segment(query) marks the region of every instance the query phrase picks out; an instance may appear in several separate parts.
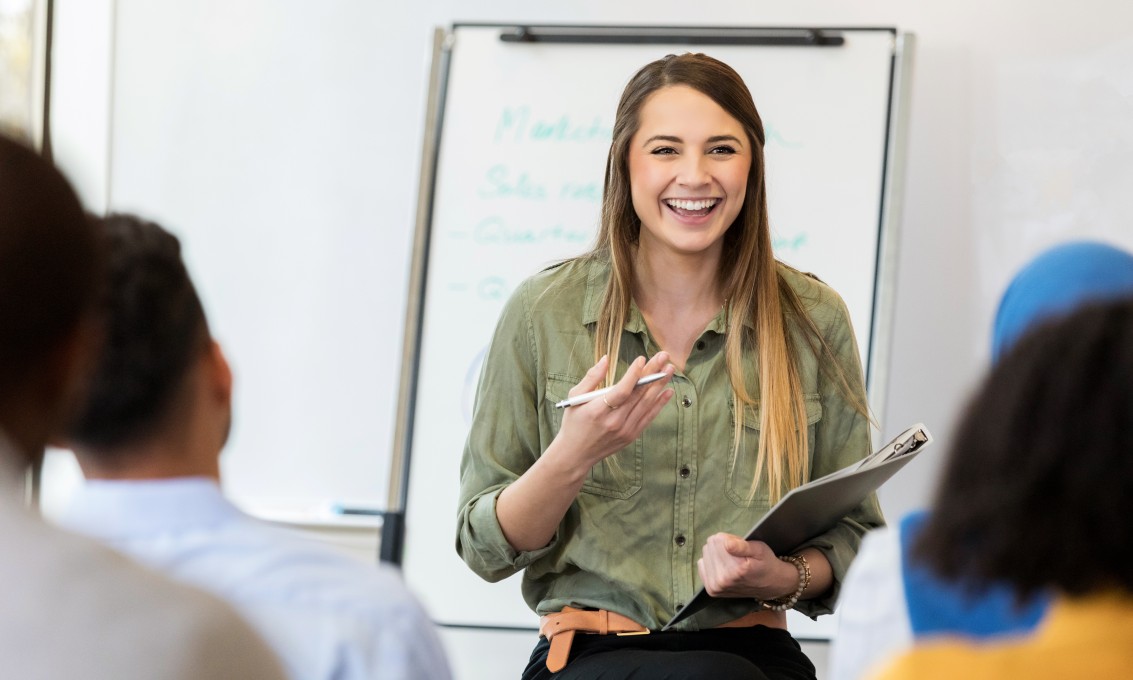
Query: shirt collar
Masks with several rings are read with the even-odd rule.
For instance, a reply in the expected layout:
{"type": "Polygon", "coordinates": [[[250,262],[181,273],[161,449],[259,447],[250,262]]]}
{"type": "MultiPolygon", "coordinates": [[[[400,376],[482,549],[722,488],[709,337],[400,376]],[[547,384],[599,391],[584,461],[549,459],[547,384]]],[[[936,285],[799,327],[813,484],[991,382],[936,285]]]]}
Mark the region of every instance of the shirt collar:
{"type": "MultiPolygon", "coordinates": [[[[588,273],[583,303],[582,324],[588,326],[597,323],[603,298],[611,272],[609,261],[594,259],[588,273]]],[[[623,329],[632,333],[643,334],[647,332],[647,325],[635,301],[631,299],[629,312],[623,329]]],[[[723,306],[705,329],[723,335],[727,327],[727,309],[723,306]]],[[[751,327],[750,320],[745,320],[745,325],[751,327]]]]}
{"type": "Polygon", "coordinates": [[[591,265],[588,272],[584,297],[582,323],[587,326],[597,323],[604,293],[610,274],[610,267],[608,262],[596,258],[591,260],[591,265]]]}
{"type": "Polygon", "coordinates": [[[128,481],[114,480],[91,480],[86,482],[74,496],[61,521],[67,527],[104,540],[127,539],[142,536],[210,528],[242,516],[239,510],[224,497],[216,481],[206,477],[182,477],[172,479],[128,481]]]}

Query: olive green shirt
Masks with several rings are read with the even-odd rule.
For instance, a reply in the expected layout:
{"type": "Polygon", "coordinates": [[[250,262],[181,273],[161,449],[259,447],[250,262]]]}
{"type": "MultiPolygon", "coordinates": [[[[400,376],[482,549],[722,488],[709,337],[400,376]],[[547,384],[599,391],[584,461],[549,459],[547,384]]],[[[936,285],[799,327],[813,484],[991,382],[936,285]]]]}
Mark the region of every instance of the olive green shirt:
{"type": "MultiPolygon", "coordinates": [[[[724,358],[725,311],[720,311],[699,337],[685,367],[670,382],[676,394],[633,444],[595,466],[547,547],[520,553],[507,544],[494,510],[500,492],[524,473],[550,444],[560,428],[562,411],[554,407],[594,364],[594,330],[610,269],[604,261],[579,259],[548,269],[522,283],[504,308],[483,366],[471,428],[462,457],[457,552],[479,576],[495,582],[523,569],[522,595],[538,614],[560,611],[564,605],[609,609],[657,630],[701,588],[696,564],[707,538],[718,531],[743,536],[769,508],[765,482],[751,494],[759,432],[759,409],[747,408],[739,456],[734,445],[733,395],[724,358]]],[[[811,479],[861,460],[870,450],[869,424],[819,368],[820,358],[792,324],[791,337],[797,354],[807,413],[811,479]]],[[[778,271],[794,289],[851,383],[862,385],[859,354],[845,305],[834,291],[814,278],[781,265],[778,271]]],[[[833,569],[834,585],[822,599],[800,601],[795,608],[811,616],[831,612],[841,581],[866,531],[883,523],[873,495],[834,528],[804,544],[822,551],[833,569]]],[[[632,304],[622,337],[618,375],[639,355],[651,356],[659,350],[637,306],[632,304]]],[[[677,626],[684,631],[712,627],[756,609],[755,599],[731,598],[719,600],[677,626]]],[[[757,356],[746,353],[744,372],[756,381],[757,356]]]]}

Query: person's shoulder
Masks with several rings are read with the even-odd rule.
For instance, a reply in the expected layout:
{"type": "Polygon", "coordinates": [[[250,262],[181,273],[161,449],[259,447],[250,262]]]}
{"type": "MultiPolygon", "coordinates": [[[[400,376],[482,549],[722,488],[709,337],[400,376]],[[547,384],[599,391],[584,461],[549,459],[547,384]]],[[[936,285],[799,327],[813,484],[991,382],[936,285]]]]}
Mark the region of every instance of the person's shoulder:
{"type": "Polygon", "coordinates": [[[531,275],[523,282],[522,286],[535,295],[540,295],[553,290],[559,289],[576,290],[585,287],[588,281],[597,270],[603,270],[604,263],[592,256],[581,256],[549,265],[531,275]]]}
{"type": "Polygon", "coordinates": [[[862,543],[858,553],[858,558],[863,555],[876,556],[879,561],[889,562],[899,560],[900,542],[899,526],[886,525],[879,527],[868,532],[863,536],[862,543]]]}
{"type": "Polygon", "coordinates": [[[364,676],[449,678],[445,656],[432,622],[420,601],[404,582],[398,569],[387,564],[361,559],[319,543],[292,530],[250,518],[244,530],[267,556],[254,572],[263,576],[236,604],[274,640],[287,639],[284,631],[310,628],[322,630],[334,647],[362,665],[355,669],[364,676]]]}
{"type": "Polygon", "coordinates": [[[580,313],[584,300],[590,295],[603,290],[609,269],[608,265],[600,256],[585,255],[552,264],[534,273],[519,284],[509,304],[519,303],[530,312],[537,309],[541,314],[559,315],[580,313]]]}
{"type": "MultiPolygon", "coordinates": [[[[1047,672],[1054,668],[1041,659],[1044,655],[1035,653],[1028,645],[1015,642],[1006,642],[981,646],[957,639],[944,639],[917,646],[889,663],[880,665],[876,674],[868,676],[874,680],[944,680],[959,677],[975,680],[999,680],[1003,678],[1026,677],[1068,677],[1055,672],[1047,672]]],[[[1060,663],[1058,659],[1047,659],[1056,666],[1060,663]]]]}
{"type": "Polygon", "coordinates": [[[777,262],[779,277],[788,284],[806,311],[820,328],[848,319],[848,313],[845,303],[839,293],[813,273],[800,271],[782,262],[777,262]]]}
{"type": "Polygon", "coordinates": [[[820,278],[816,274],[799,270],[781,261],[777,261],[777,268],[780,278],[785,281],[798,296],[804,300],[818,304],[829,304],[842,301],[840,295],[820,278]]]}
{"type": "MultiPolygon", "coordinates": [[[[1,562],[0,576],[8,586],[5,608],[29,628],[56,631],[58,639],[81,639],[90,641],[70,650],[77,665],[90,653],[91,677],[105,677],[125,663],[130,669],[117,677],[157,677],[280,678],[279,665],[264,643],[230,607],[209,594],[172,581],[87,538],[70,533],[38,521],[7,518],[1,531],[6,542],[18,533],[20,550],[1,562]],[[104,650],[127,647],[140,651],[119,663],[104,656],[104,650]]],[[[59,659],[42,660],[49,667],[55,667],[59,659]]]]}
{"type": "Polygon", "coordinates": [[[965,645],[950,642],[944,643],[937,642],[921,646],[906,652],[889,662],[880,664],[877,673],[871,676],[875,680],[930,680],[934,678],[956,678],[957,664],[963,662],[966,666],[972,655],[965,645]]]}
{"type": "Polygon", "coordinates": [[[246,516],[243,525],[237,529],[246,550],[233,550],[234,554],[256,554],[262,563],[250,572],[260,576],[252,586],[260,589],[260,594],[250,597],[345,613],[382,614],[418,606],[416,599],[404,583],[398,570],[382,563],[368,562],[322,544],[293,530],[246,516]]]}

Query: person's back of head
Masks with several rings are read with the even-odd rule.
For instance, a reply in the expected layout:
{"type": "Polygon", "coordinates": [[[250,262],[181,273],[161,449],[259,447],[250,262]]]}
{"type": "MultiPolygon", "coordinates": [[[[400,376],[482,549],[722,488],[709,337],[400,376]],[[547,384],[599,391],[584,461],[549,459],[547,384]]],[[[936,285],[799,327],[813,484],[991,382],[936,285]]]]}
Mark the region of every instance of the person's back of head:
{"type": "Polygon", "coordinates": [[[97,291],[101,254],[99,244],[76,195],[61,173],[29,148],[0,136],[0,426],[29,457],[37,455],[59,422],[82,371],[88,344],[93,341],[88,314],[97,291]]]}
{"type": "MultiPolygon", "coordinates": [[[[174,439],[199,434],[185,432],[186,420],[196,414],[194,379],[203,360],[221,361],[225,378],[231,379],[212,341],[203,308],[184,263],[179,239],[156,224],[125,214],[113,214],[99,221],[107,247],[107,274],[101,311],[107,334],[82,406],[67,431],[86,472],[90,466],[106,473],[131,471],[142,461],[137,460],[154,438],[174,439]]],[[[228,430],[227,392],[216,424],[215,449],[210,454],[214,460],[228,430]]]]}
{"type": "Polygon", "coordinates": [[[1076,597],[1113,588],[1133,595],[1133,536],[1127,521],[1133,514],[1133,453],[1127,440],[1133,421],[1133,296],[1114,301],[1089,304],[1067,316],[1059,316],[1026,332],[998,363],[970,403],[953,444],[931,517],[918,541],[917,554],[945,577],[976,584],[999,580],[1011,583],[1022,597],[1050,589],[1076,597]]]}
{"type": "MultiPolygon", "coordinates": [[[[0,617],[0,651],[5,677],[166,678],[281,678],[278,662],[260,638],[230,608],[204,593],[174,584],[104,548],[50,526],[13,497],[0,497],[0,579],[9,590],[0,617]]],[[[93,307],[101,286],[103,244],[67,182],[57,170],[29,149],[0,136],[0,433],[13,441],[21,465],[40,453],[48,439],[58,434],[81,387],[98,338],[93,307]]],[[[8,448],[0,435],[0,453],[8,448]]]]}
{"type": "Polygon", "coordinates": [[[391,570],[376,571],[358,562],[244,515],[220,493],[217,457],[224,442],[230,418],[231,374],[217,345],[211,337],[203,307],[182,258],[179,240],[156,224],[125,214],[113,214],[98,222],[107,245],[107,275],[101,311],[107,339],[98,358],[83,406],[69,428],[67,437],[89,482],[74,496],[61,524],[101,541],[178,580],[204,588],[236,606],[276,649],[295,678],[408,676],[450,677],[427,616],[391,570]]]}

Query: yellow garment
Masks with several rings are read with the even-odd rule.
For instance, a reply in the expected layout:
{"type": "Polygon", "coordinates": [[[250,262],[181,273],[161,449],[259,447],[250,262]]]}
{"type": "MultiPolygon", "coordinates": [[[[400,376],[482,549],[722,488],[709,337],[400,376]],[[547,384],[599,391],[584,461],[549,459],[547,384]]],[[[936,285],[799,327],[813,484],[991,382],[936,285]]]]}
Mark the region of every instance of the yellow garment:
{"type": "Polygon", "coordinates": [[[1061,599],[1056,603],[1040,626],[1032,635],[1007,641],[979,644],[949,640],[919,646],[899,658],[879,675],[876,680],[922,680],[963,678],[967,680],[1026,678],[1032,680],[1079,678],[1101,678],[1108,680],[1133,677],[1133,594],[1109,594],[1083,599],[1061,599]]]}

